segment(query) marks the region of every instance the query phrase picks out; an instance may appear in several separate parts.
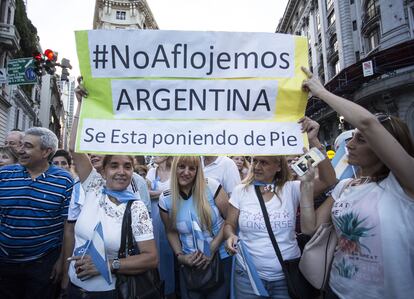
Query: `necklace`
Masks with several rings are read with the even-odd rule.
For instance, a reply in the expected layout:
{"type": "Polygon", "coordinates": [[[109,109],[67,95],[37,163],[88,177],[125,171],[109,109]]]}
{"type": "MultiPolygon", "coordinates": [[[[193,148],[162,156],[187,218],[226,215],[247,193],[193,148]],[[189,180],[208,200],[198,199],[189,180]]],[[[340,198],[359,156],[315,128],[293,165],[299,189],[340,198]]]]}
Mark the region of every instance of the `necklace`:
{"type": "Polygon", "coordinates": [[[355,179],[351,185],[354,186],[366,184],[370,183],[372,181],[372,177],[366,176],[360,176],[359,178],[355,179]]]}

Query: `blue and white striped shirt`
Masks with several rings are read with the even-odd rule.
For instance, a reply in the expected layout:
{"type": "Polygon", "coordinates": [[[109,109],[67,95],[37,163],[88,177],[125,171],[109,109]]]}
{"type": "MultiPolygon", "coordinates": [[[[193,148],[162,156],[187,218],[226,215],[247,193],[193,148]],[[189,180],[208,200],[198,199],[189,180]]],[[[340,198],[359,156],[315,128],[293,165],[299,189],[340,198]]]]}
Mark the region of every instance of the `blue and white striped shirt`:
{"type": "Polygon", "coordinates": [[[63,226],[66,219],[73,185],[73,180],[68,172],[52,165],[43,173],[35,179],[31,178],[25,167],[16,164],[0,168],[0,261],[13,262],[21,262],[34,260],[43,256],[55,248],[62,246],[63,226]]]}

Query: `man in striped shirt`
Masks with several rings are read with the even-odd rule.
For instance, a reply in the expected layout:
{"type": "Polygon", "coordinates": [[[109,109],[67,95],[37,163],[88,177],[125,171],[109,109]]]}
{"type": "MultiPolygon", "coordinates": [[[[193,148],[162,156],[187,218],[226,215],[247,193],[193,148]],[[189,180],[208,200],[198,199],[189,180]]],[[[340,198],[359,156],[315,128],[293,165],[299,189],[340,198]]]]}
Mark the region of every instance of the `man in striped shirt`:
{"type": "Polygon", "coordinates": [[[18,151],[20,164],[11,165],[0,168],[0,298],[52,298],[56,278],[61,274],[62,267],[61,250],[64,223],[67,217],[67,212],[73,185],[73,181],[69,172],[48,163],[58,147],[58,139],[53,132],[45,128],[35,127],[27,130],[18,151]]]}

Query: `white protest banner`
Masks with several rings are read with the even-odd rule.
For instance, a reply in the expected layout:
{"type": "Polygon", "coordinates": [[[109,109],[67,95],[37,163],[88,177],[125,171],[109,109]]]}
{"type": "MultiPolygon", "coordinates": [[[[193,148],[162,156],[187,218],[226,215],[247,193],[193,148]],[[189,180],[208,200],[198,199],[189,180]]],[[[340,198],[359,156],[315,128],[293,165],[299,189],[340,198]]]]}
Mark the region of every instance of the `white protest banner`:
{"type": "Polygon", "coordinates": [[[92,147],[101,152],[117,152],[122,153],[135,152],[165,154],[175,153],[186,154],[231,154],[236,146],[239,152],[251,155],[257,153],[270,155],[275,153],[282,154],[290,154],[295,148],[303,148],[302,138],[296,138],[302,135],[299,124],[273,122],[271,126],[266,122],[248,123],[217,121],[208,122],[208,127],[205,122],[197,121],[171,121],[145,120],[141,121],[127,120],[113,120],[109,128],[105,120],[85,119],[80,140],[80,150],[87,150],[92,147]],[[109,149],[108,144],[112,145],[109,149]]]}
{"type": "Polygon", "coordinates": [[[203,155],[242,155],[297,154],[302,152],[303,146],[307,146],[307,140],[301,132],[297,120],[304,115],[308,95],[300,87],[305,76],[299,68],[307,65],[307,42],[305,37],[268,33],[194,32],[188,31],[132,30],[122,31],[122,36],[111,30],[93,30],[76,32],[77,47],[81,70],[89,96],[83,101],[77,137],[76,151],[95,152],[105,154],[128,153],[134,154],[203,155]]]}

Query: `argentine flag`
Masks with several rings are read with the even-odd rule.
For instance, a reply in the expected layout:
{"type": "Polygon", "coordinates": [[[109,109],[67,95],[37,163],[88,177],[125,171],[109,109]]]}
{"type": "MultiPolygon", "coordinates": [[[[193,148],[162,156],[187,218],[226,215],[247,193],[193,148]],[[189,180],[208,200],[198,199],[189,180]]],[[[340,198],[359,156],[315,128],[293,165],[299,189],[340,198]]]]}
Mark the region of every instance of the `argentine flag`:
{"type": "Polygon", "coordinates": [[[96,268],[100,273],[106,281],[108,285],[112,283],[112,278],[107,257],[105,249],[103,230],[101,222],[98,222],[93,232],[92,239],[87,241],[85,244],[79,247],[74,250],[74,256],[80,256],[89,255],[91,258],[96,268]]]}
{"type": "MultiPolygon", "coordinates": [[[[244,262],[250,283],[254,293],[258,296],[265,297],[269,297],[268,291],[266,289],[257,272],[257,270],[253,262],[252,258],[250,254],[246,248],[242,240],[239,239],[238,248],[238,254],[244,262]]],[[[231,285],[231,299],[235,299],[234,282],[236,256],[234,256],[232,264],[231,285]]]]}
{"type": "Polygon", "coordinates": [[[209,257],[211,256],[210,245],[198,223],[196,219],[192,216],[191,211],[190,213],[191,229],[193,237],[193,241],[195,245],[195,247],[205,255],[209,257]]]}
{"type": "Polygon", "coordinates": [[[343,179],[356,177],[356,168],[348,163],[348,158],[347,154],[348,154],[346,146],[346,140],[343,140],[339,145],[336,152],[334,157],[331,161],[335,171],[337,179],[341,180],[343,179]]]}

